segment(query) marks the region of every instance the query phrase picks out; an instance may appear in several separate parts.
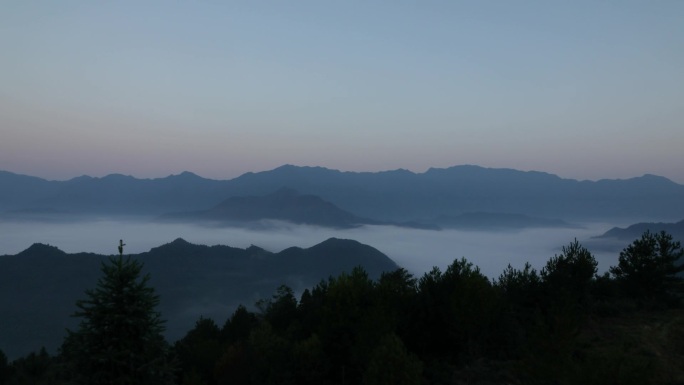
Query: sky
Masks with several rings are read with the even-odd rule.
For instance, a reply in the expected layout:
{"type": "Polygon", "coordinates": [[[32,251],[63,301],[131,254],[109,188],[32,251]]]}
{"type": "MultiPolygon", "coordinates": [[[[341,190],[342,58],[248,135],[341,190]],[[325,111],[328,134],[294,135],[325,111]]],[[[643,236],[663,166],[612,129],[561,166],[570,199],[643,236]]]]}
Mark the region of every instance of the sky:
{"type": "Polygon", "coordinates": [[[421,173],[429,168],[464,164],[543,171],[574,179],[629,178],[651,172],[684,184],[684,1],[429,1],[218,1],[47,1],[3,0],[0,18],[0,166],[2,170],[60,180],[83,175],[102,176],[115,172],[149,179],[190,170],[207,178],[226,179],[287,164],[325,167],[348,171],[376,171],[402,168],[421,173]]]}

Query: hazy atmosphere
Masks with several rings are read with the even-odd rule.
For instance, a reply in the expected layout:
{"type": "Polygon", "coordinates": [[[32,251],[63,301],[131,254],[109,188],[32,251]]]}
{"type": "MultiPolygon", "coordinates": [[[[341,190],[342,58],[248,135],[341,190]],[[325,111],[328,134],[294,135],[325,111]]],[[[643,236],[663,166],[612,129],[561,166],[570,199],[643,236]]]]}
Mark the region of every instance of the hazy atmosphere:
{"type": "Polygon", "coordinates": [[[93,222],[51,223],[26,223],[0,222],[1,242],[0,255],[18,253],[37,241],[55,246],[68,253],[90,252],[108,255],[115,254],[119,238],[126,239],[127,253],[141,253],[180,237],[191,243],[211,245],[219,244],[242,248],[246,248],[253,244],[274,253],[293,246],[307,248],[332,237],[353,239],[374,247],[417,276],[421,276],[435,266],[443,270],[456,259],[464,257],[480,267],[485,275],[496,279],[508,264],[519,268],[529,261],[535,268],[541,268],[552,257],[575,238],[586,244],[596,255],[600,271],[607,271],[608,267],[617,263],[617,253],[628,244],[611,240],[591,241],[591,237],[600,235],[616,224],[593,224],[581,229],[531,229],[523,231],[440,231],[405,229],[388,226],[369,226],[348,230],[338,230],[281,223],[270,229],[261,231],[237,228],[209,227],[184,224],[155,224],[142,222],[102,220],[93,222]]]}
{"type": "Polygon", "coordinates": [[[7,0],[0,15],[0,385],[43,384],[256,384],[480,384],[684,384],[684,112],[684,0],[352,1],[7,0]]]}
{"type": "Polygon", "coordinates": [[[267,170],[286,163],[358,171],[373,171],[403,168],[415,171],[465,164],[544,171],[575,179],[627,178],[652,173],[683,183],[684,103],[684,1],[465,2],[314,2],[127,1],[104,3],[84,1],[8,1],[0,14],[0,128],[0,169],[61,181],[84,174],[96,176],[118,173],[144,178],[165,176],[189,170],[213,179],[233,178],[245,172],[267,170]]]}

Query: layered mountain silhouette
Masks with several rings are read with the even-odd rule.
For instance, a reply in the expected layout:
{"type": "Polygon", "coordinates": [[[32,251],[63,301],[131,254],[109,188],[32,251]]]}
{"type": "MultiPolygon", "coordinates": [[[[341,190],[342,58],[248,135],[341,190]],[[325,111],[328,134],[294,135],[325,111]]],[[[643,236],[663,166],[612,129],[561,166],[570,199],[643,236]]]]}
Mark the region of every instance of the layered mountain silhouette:
{"type": "Polygon", "coordinates": [[[644,222],[631,225],[625,228],[615,227],[595,238],[613,238],[628,241],[639,239],[644,232],[649,231],[652,233],[656,233],[664,231],[672,235],[674,239],[684,243],[684,220],[674,223],[662,223],[664,222],[652,223],[644,222]]]}
{"type": "Polygon", "coordinates": [[[376,172],[344,172],[318,167],[302,167],[287,165],[268,171],[246,174],[231,180],[210,180],[188,172],[159,179],[140,179],[116,174],[101,178],[81,177],[65,181],[51,181],[0,171],[0,211],[5,217],[10,210],[37,209],[71,213],[75,215],[93,214],[155,216],[170,212],[201,211],[217,205],[231,197],[264,196],[284,187],[315,196],[355,215],[380,221],[424,223],[439,216],[452,217],[471,212],[514,213],[541,218],[559,218],[569,221],[641,218],[674,221],[684,217],[684,186],[659,176],[649,175],[621,180],[579,181],[541,172],[486,168],[468,165],[439,169],[432,168],[422,174],[403,170],[376,172]]]}
{"type": "MultiPolygon", "coordinates": [[[[310,248],[292,247],[276,253],[254,246],[244,249],[225,246],[195,245],[179,239],[146,252],[129,256],[144,263],[143,272],[152,274],[150,283],[161,297],[160,309],[163,318],[168,319],[166,336],[171,342],[180,337],[191,328],[200,316],[210,317],[220,322],[228,318],[240,303],[251,308],[258,299],[270,298],[280,284],[286,284],[298,292],[332,276],[351,271],[355,266],[362,266],[372,278],[378,278],[383,271],[394,271],[398,267],[392,260],[378,250],[355,241],[331,238],[310,248]]],[[[76,328],[77,320],[69,316],[76,311],[75,301],[84,298],[84,290],[94,288],[101,274],[100,265],[109,257],[90,253],[67,254],[54,246],[35,244],[18,254],[0,256],[0,339],[3,351],[11,358],[24,355],[43,346],[52,352],[61,344],[66,328],[76,328]]]]}
{"type": "Polygon", "coordinates": [[[241,224],[269,220],[276,220],[285,221],[297,224],[305,224],[337,228],[350,228],[365,224],[379,224],[380,222],[371,219],[359,217],[347,211],[341,209],[317,196],[308,194],[301,194],[292,189],[282,188],[273,193],[262,196],[242,196],[229,198],[210,209],[202,211],[162,215],[162,219],[173,220],[196,220],[213,221],[225,224],[241,224]]]}
{"type": "Polygon", "coordinates": [[[100,178],[82,176],[66,181],[51,181],[4,172],[0,172],[0,211],[12,211],[15,216],[22,210],[36,210],[45,212],[53,210],[62,214],[81,215],[150,215],[159,214],[173,210],[199,210],[208,207],[207,202],[218,202],[227,197],[226,181],[218,181],[202,178],[189,172],[156,179],[138,179],[118,174],[113,174],[100,178]]]}

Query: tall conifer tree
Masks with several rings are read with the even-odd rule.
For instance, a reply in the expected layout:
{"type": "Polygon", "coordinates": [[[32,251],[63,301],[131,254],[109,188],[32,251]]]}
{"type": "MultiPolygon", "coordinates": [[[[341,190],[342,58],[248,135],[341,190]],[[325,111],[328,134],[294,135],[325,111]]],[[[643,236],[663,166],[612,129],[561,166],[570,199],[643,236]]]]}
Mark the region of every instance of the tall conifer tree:
{"type": "Polygon", "coordinates": [[[160,299],[148,284],[149,274],[141,276],[142,263],[123,255],[123,241],[119,247],[120,255],[109,259],[108,263],[102,263],[102,276],[98,281],[96,288],[86,291],[86,299],[77,301],[76,305],[80,309],[73,315],[82,319],[79,328],[76,332],[70,331],[63,347],[64,355],[70,363],[75,378],[79,383],[96,384],[167,384],[173,382],[173,373],[168,357],[168,346],[162,335],[164,323],[156,309],[160,299]]]}

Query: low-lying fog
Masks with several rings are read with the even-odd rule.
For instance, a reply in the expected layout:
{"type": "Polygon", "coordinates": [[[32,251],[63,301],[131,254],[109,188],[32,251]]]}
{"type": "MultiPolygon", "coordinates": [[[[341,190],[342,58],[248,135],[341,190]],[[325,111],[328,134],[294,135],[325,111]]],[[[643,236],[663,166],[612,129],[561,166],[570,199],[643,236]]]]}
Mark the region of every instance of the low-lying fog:
{"type": "Polygon", "coordinates": [[[582,229],[530,229],[510,232],[496,231],[490,232],[445,230],[439,231],[410,229],[387,226],[366,226],[353,229],[341,230],[284,224],[277,224],[267,229],[249,229],[214,227],[186,224],[155,223],[139,221],[99,220],[97,221],[58,223],[32,222],[0,222],[0,254],[15,254],[38,242],[53,245],[68,253],[89,252],[104,254],[116,254],[119,239],[125,240],[127,253],[139,253],[172,241],[180,237],[192,243],[211,245],[220,244],[243,248],[253,245],[275,252],[293,246],[307,248],[332,237],[353,239],[376,248],[390,257],[398,264],[418,276],[436,266],[443,270],[456,258],[465,257],[479,267],[486,276],[497,277],[508,264],[521,268],[527,260],[536,268],[541,268],[549,258],[560,252],[560,248],[576,238],[596,256],[601,273],[616,264],[619,251],[628,244],[594,240],[590,238],[599,235],[619,224],[596,223],[584,224],[582,229]]]}

